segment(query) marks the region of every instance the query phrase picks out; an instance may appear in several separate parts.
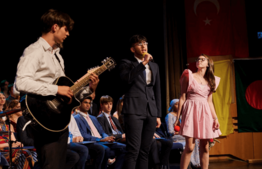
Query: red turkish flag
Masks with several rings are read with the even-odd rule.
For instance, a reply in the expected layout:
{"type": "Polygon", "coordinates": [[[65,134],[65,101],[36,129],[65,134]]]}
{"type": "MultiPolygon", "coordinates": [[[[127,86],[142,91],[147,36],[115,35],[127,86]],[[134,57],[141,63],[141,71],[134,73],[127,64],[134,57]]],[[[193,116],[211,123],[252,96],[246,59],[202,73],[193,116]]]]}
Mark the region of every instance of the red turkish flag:
{"type": "Polygon", "coordinates": [[[244,0],[185,0],[186,22],[186,29],[187,51],[187,57],[189,58],[198,57],[201,52],[211,56],[222,55],[233,55],[233,57],[248,57],[248,46],[247,31],[245,17],[245,9],[244,0]]]}

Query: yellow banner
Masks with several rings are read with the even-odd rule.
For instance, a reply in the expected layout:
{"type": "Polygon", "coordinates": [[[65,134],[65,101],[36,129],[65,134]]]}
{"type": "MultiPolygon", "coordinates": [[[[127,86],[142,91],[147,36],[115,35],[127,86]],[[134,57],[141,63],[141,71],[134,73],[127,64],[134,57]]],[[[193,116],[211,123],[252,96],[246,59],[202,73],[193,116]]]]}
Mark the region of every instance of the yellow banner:
{"type": "Polygon", "coordinates": [[[224,61],[220,61],[214,62],[214,72],[215,76],[221,77],[219,85],[216,92],[214,93],[213,94],[213,101],[215,108],[216,114],[217,114],[220,125],[220,129],[222,133],[222,136],[226,136],[234,131],[232,119],[230,111],[230,106],[232,98],[231,87],[231,76],[232,68],[230,60],[222,60],[224,61]]]}

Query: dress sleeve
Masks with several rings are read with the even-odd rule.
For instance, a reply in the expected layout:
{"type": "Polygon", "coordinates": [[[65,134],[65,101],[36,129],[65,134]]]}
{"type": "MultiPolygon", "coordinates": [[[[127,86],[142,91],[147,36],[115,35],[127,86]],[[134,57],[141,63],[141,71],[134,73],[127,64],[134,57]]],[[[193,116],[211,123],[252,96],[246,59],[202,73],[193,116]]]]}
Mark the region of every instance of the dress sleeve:
{"type": "Polygon", "coordinates": [[[216,85],[215,90],[217,90],[217,88],[220,82],[220,77],[215,76],[215,81],[216,85]]]}
{"type": "Polygon", "coordinates": [[[182,93],[187,92],[190,85],[191,85],[192,81],[192,71],[188,69],[185,69],[181,76],[180,80],[181,92],[182,93]]]}

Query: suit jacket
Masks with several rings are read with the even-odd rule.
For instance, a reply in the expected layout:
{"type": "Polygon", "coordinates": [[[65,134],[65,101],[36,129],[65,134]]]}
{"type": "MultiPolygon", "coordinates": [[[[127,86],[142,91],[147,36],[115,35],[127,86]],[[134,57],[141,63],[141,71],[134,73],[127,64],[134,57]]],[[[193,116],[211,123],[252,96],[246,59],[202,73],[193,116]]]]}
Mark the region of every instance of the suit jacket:
{"type": "MultiPolygon", "coordinates": [[[[75,119],[77,123],[79,129],[85,141],[100,141],[100,139],[96,137],[92,136],[91,129],[90,131],[90,126],[88,124],[86,120],[82,115],[78,114],[74,116],[75,119]]],[[[103,138],[108,136],[104,131],[102,127],[95,116],[89,115],[89,116],[97,130],[101,136],[103,138]]]]}
{"type": "MultiPolygon", "coordinates": [[[[97,118],[97,119],[103,128],[103,130],[104,130],[106,134],[111,135],[109,136],[113,135],[112,128],[111,130],[111,125],[108,121],[106,115],[105,117],[104,113],[101,113],[97,118]]],[[[119,119],[114,118],[116,117],[111,116],[112,120],[117,128],[121,133],[124,133],[118,120],[119,119]]],[[[118,134],[117,133],[116,138],[122,138],[122,134],[118,134]]]]}
{"type": "Polygon", "coordinates": [[[131,60],[123,59],[119,65],[120,73],[120,77],[125,83],[127,87],[126,89],[125,96],[123,102],[123,107],[122,114],[131,114],[142,115],[146,116],[147,103],[149,106],[150,112],[153,117],[158,116],[156,117],[161,117],[161,99],[160,78],[160,74],[159,69],[157,64],[151,61],[148,63],[152,72],[152,78],[151,82],[148,86],[144,77],[143,72],[145,70],[145,66],[137,61],[136,58],[132,58],[131,60]]]}

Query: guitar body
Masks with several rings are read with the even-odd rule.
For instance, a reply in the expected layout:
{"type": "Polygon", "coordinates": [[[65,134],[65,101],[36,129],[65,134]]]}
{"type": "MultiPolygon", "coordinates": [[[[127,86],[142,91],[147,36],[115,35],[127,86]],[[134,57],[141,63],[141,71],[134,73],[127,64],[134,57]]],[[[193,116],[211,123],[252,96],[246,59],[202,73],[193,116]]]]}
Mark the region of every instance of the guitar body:
{"type": "MultiPolygon", "coordinates": [[[[44,96],[31,94],[27,94],[26,98],[25,99],[25,103],[27,110],[28,114],[27,112],[26,118],[31,120],[35,122],[45,129],[52,132],[59,132],[65,130],[68,126],[69,122],[70,124],[71,113],[73,109],[80,105],[79,101],[74,97],[72,97],[71,101],[68,97],[64,96],[56,95],[58,96],[44,96]]],[[[60,77],[55,80],[53,84],[55,84],[59,86],[68,86],[70,87],[74,85],[73,81],[67,77],[60,77]]]]}

